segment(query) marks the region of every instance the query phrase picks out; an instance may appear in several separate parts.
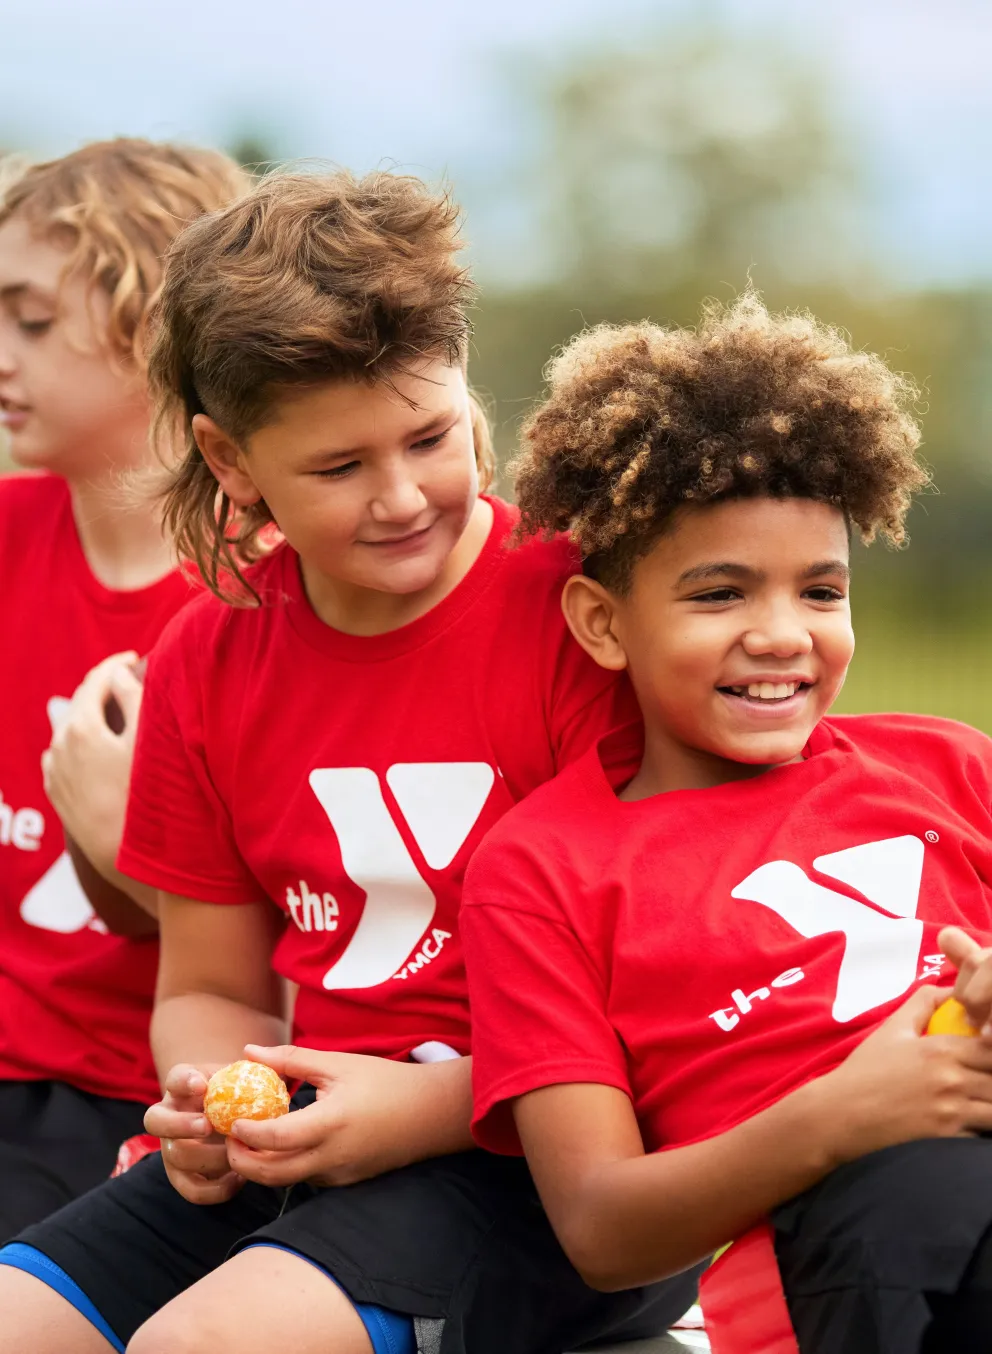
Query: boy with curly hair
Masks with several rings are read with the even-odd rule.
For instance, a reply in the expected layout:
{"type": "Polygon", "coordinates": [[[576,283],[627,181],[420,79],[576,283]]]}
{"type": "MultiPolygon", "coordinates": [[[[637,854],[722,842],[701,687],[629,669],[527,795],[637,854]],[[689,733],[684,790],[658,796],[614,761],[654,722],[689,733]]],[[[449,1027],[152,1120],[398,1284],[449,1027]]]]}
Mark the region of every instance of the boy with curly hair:
{"type": "Polygon", "coordinates": [[[829,717],[854,649],[849,603],[850,532],[901,543],[912,495],[924,486],[910,384],[811,317],[775,317],[750,293],[729,307],[708,307],[698,331],[601,327],[576,339],[550,366],[550,396],[530,419],[516,470],[524,530],[571,532],[585,564],[565,585],[563,608],[575,638],[604,668],[629,672],[643,716],[643,730],[615,732],[498,823],[469,866],[463,923],[472,1001],[476,1140],[496,1152],[526,1153],[550,1218],[571,1260],[591,1285],[613,1290],[684,1269],[771,1214],[782,1282],[802,1354],[985,1350],[992,1323],[992,1144],[977,1135],[992,1128],[992,958],[961,927],[987,938],[992,925],[992,742],[972,729],[937,718],[891,715],[829,717]],[[956,992],[981,1037],[922,1036],[956,968],[956,992]]]}

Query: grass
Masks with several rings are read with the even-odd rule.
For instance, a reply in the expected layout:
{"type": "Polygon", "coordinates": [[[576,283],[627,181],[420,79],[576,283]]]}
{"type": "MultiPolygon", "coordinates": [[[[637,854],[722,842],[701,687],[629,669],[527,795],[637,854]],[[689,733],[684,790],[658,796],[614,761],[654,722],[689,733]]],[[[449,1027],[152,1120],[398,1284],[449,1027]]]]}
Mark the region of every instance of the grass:
{"type": "Polygon", "coordinates": [[[960,625],[918,626],[871,609],[859,609],[856,616],[857,650],[843,693],[835,708],[839,712],[904,711],[933,714],[960,720],[992,734],[992,615],[970,629],[960,625]]]}

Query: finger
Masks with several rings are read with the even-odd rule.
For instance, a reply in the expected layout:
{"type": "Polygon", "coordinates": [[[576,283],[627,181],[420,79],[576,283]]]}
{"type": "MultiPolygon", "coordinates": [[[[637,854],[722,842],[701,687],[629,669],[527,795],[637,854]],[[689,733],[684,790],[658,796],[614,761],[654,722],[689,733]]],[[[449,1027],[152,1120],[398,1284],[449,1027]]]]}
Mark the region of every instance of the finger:
{"type": "Polygon", "coordinates": [[[53,757],[50,750],[46,749],[41,756],[41,767],[43,779],[43,786],[46,794],[51,800],[53,757]]]}
{"type": "Polygon", "coordinates": [[[124,721],[124,729],[129,732],[133,732],[137,722],[143,695],[143,688],[129,667],[118,665],[111,672],[108,694],[116,698],[122,712],[124,721]]]}
{"type": "Polygon", "coordinates": [[[186,1139],[164,1140],[162,1144],[163,1158],[170,1166],[187,1173],[199,1174],[208,1179],[217,1179],[226,1174],[231,1168],[228,1158],[224,1141],[215,1144],[186,1139]]]}
{"type": "Polygon", "coordinates": [[[196,1102],[196,1107],[202,1109],[202,1101],[207,1085],[207,1076],[194,1066],[187,1064],[177,1064],[172,1067],[167,1074],[164,1084],[165,1093],[172,1098],[172,1107],[178,1108],[184,1106],[189,1102],[196,1102]]]}
{"type": "Polygon", "coordinates": [[[307,1178],[314,1170],[312,1153],[294,1153],[282,1155],[260,1154],[234,1142],[229,1142],[229,1161],[232,1168],[242,1177],[260,1185],[277,1188],[291,1186],[307,1178]]]}
{"type": "Polygon", "coordinates": [[[334,1131],[335,1125],[328,1121],[326,1102],[320,1102],[275,1119],[261,1121],[237,1120],[232,1126],[232,1136],[254,1150],[284,1153],[310,1150],[318,1146],[334,1131]]]}
{"type": "Polygon", "coordinates": [[[325,1083],[330,1080],[335,1055],[325,1051],[308,1049],[291,1045],[269,1046],[245,1045],[246,1056],[270,1067],[287,1081],[304,1080],[316,1085],[325,1083]]]}
{"type": "Polygon", "coordinates": [[[208,1139],[214,1131],[200,1108],[198,1112],[178,1110],[160,1101],[146,1110],[144,1118],[145,1131],[153,1136],[168,1140],[187,1139],[208,1139]]]}
{"type": "Polygon", "coordinates": [[[969,1101],[965,1117],[966,1126],[973,1131],[987,1133],[992,1132],[992,1103],[983,1099],[979,1099],[969,1101]]]}
{"type": "Polygon", "coordinates": [[[956,969],[960,969],[971,958],[979,953],[982,947],[963,930],[955,926],[950,926],[942,929],[938,934],[937,943],[939,948],[956,969]]]}
{"type": "Polygon", "coordinates": [[[950,994],[951,989],[926,985],[916,989],[912,994],[884,1023],[889,1029],[905,1031],[923,1035],[934,1012],[950,994]]]}
{"type": "Polygon", "coordinates": [[[216,1181],[206,1180],[195,1174],[176,1172],[170,1174],[170,1180],[179,1193],[190,1202],[201,1205],[211,1205],[225,1202],[232,1198],[243,1186],[244,1180],[232,1171],[216,1181]]]}

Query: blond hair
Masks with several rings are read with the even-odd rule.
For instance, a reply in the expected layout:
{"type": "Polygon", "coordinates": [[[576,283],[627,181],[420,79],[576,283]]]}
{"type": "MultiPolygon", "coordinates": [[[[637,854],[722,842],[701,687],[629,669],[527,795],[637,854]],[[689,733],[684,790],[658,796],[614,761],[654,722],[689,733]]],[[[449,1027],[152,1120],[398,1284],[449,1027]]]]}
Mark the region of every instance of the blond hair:
{"type": "MultiPolygon", "coordinates": [[[[427,357],[440,357],[453,364],[466,361],[470,327],[467,311],[475,291],[460,261],[459,211],[447,193],[435,192],[417,178],[382,172],[359,178],[341,170],[331,174],[281,173],[260,181],[246,198],[189,226],[169,252],[155,343],[149,365],[157,435],[172,444],[178,433],[185,436],[185,452],[165,491],[165,517],[181,555],[195,561],[208,587],[226,600],[238,603],[258,601],[241,568],[259,557],[272,516],[264,502],[239,511],[221,491],[192,434],[191,423],[197,413],[207,414],[240,443],[270,419],[272,408],[288,391],[335,380],[385,381],[427,357]]],[[[473,397],[472,424],[476,459],[483,488],[490,482],[495,462],[485,411],[473,397]]]]}
{"type": "Polygon", "coordinates": [[[250,179],[234,161],[219,151],[155,143],[140,139],[120,138],[91,144],[58,159],[32,165],[9,160],[0,176],[0,225],[16,215],[41,234],[65,239],[69,246],[66,273],[77,272],[110,297],[107,344],[114,353],[145,367],[149,337],[148,325],[162,286],[162,257],[178,232],[194,218],[225,205],[248,189],[250,179]]]}

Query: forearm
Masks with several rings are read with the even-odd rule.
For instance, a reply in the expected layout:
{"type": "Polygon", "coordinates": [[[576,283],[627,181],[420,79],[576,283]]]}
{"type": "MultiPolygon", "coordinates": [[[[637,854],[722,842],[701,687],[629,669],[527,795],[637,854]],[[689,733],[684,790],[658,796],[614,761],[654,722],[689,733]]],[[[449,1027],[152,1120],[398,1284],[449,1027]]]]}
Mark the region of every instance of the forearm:
{"type": "Polygon", "coordinates": [[[288,1023],[286,1019],[221,996],[205,993],[188,993],[160,998],[156,1004],[151,1023],[151,1045],[160,1080],[178,1063],[189,1063],[208,1075],[216,1069],[242,1057],[245,1044],[250,1043],[271,1046],[284,1043],[288,1036],[288,1023]]]}
{"type": "Polygon", "coordinates": [[[471,1058],[465,1057],[437,1063],[416,1065],[415,1093],[409,1103],[409,1138],[411,1150],[410,1161],[416,1161],[471,1149],[474,1145],[470,1129],[472,1113],[471,1058]]]}
{"type": "Polygon", "coordinates": [[[748,1230],[777,1205],[812,1186],[838,1165],[821,1109],[820,1083],[813,1082],[751,1119],[717,1137],[682,1148],[602,1163],[590,1170],[566,1206],[557,1230],[573,1262],[590,1285],[610,1292],[658,1280],[692,1266],[748,1230]]]}

